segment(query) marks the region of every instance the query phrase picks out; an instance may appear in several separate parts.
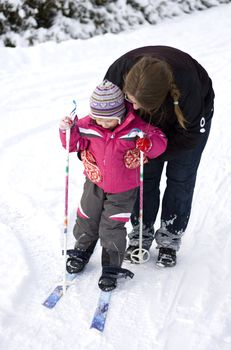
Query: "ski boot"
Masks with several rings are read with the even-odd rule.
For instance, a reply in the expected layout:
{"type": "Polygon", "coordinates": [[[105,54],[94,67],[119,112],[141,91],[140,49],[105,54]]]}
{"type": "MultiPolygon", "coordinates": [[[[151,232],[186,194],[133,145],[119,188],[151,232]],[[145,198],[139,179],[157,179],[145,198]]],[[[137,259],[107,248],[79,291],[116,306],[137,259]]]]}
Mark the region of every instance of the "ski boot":
{"type": "Polygon", "coordinates": [[[102,272],[102,274],[99,280],[98,285],[100,289],[106,292],[111,291],[116,288],[117,284],[117,279],[120,278],[126,278],[128,277],[133,278],[134,274],[130,271],[117,266],[104,266],[102,272]]]}
{"type": "Polygon", "coordinates": [[[78,247],[73,248],[75,249],[69,250],[66,252],[69,257],[66,262],[66,269],[68,273],[72,274],[81,272],[89,261],[90,258],[94,250],[95,246],[97,242],[92,242],[88,249],[82,249],[78,247]]]}
{"type": "Polygon", "coordinates": [[[160,267],[172,267],[176,265],[177,258],[176,255],[176,250],[175,250],[171,248],[160,247],[159,250],[159,252],[157,260],[156,265],[160,267]]]}

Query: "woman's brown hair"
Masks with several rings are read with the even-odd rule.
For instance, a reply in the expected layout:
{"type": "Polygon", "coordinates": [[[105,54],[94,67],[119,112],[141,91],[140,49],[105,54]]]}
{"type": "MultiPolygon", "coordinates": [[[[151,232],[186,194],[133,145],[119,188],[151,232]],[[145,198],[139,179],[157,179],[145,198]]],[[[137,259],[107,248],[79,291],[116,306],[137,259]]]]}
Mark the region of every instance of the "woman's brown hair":
{"type": "Polygon", "coordinates": [[[170,94],[173,100],[174,110],[179,124],[185,129],[186,121],[179,106],[180,92],[175,83],[172,70],[166,62],[149,56],[145,56],[138,61],[130,70],[124,79],[124,92],[129,94],[134,97],[143,110],[152,116],[160,110],[168,94],[170,94]]]}

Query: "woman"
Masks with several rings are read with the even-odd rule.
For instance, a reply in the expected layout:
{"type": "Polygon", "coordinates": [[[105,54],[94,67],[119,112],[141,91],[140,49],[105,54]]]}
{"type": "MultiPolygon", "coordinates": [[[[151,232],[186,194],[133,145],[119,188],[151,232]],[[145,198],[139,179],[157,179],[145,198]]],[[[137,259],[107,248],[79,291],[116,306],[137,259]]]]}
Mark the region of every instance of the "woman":
{"type": "MultiPolygon", "coordinates": [[[[175,48],[164,46],[148,46],[133,50],[125,54],[114,62],[107,71],[105,78],[117,85],[124,91],[127,100],[131,103],[145,122],[161,127],[168,139],[168,145],[166,151],[158,158],[150,160],[144,167],[143,247],[149,250],[155,235],[158,251],[157,265],[167,267],[176,265],[176,252],[180,249],[181,238],[185,231],[189,220],[197,172],[201,157],[208,138],[213,114],[214,94],[211,81],[205,69],[194,59],[190,55],[175,48]],[[165,163],[167,182],[162,202],[161,223],[154,236],[154,226],[160,202],[160,192],[159,188],[161,177],[165,163]]],[[[131,218],[133,229],[129,236],[129,245],[126,255],[128,260],[131,252],[139,246],[139,196],[136,202],[131,218]]]]}

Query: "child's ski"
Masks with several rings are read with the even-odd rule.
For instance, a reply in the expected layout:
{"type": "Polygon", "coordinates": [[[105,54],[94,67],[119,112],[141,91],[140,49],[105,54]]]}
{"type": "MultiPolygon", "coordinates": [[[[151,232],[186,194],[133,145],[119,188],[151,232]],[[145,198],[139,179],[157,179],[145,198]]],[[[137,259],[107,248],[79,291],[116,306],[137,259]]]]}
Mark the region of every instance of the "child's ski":
{"type": "MultiPolygon", "coordinates": [[[[109,304],[112,291],[103,291],[101,290],[97,305],[97,307],[91,324],[91,328],[94,328],[102,332],[103,332],[106,320],[107,314],[109,308],[109,304]]],[[[108,266],[104,266],[103,268],[103,272],[101,277],[107,277],[107,278],[111,277],[115,279],[116,278],[125,278],[129,277],[133,279],[134,273],[126,269],[119,267],[108,266]]]]}
{"type": "MultiPolygon", "coordinates": [[[[63,288],[62,284],[58,284],[55,288],[42,304],[43,305],[48,308],[51,309],[54,307],[61,298],[63,295],[63,288]]],[[[67,272],[66,278],[66,282],[67,284],[66,289],[68,289],[75,278],[76,278],[77,274],[68,274],[67,272]]]]}
{"type": "Polygon", "coordinates": [[[111,294],[112,293],[111,291],[107,292],[101,291],[100,294],[98,301],[96,310],[90,328],[94,328],[102,332],[103,332],[106,320],[111,294]]]}

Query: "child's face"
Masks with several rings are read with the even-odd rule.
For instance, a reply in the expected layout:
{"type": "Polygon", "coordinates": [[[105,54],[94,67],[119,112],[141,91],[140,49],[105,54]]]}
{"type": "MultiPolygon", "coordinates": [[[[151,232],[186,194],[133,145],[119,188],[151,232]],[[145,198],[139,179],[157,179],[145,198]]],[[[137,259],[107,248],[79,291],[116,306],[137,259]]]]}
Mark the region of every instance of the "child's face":
{"type": "Polygon", "coordinates": [[[103,128],[113,130],[119,123],[117,119],[113,119],[101,118],[95,118],[96,124],[102,126],[103,128]]]}

